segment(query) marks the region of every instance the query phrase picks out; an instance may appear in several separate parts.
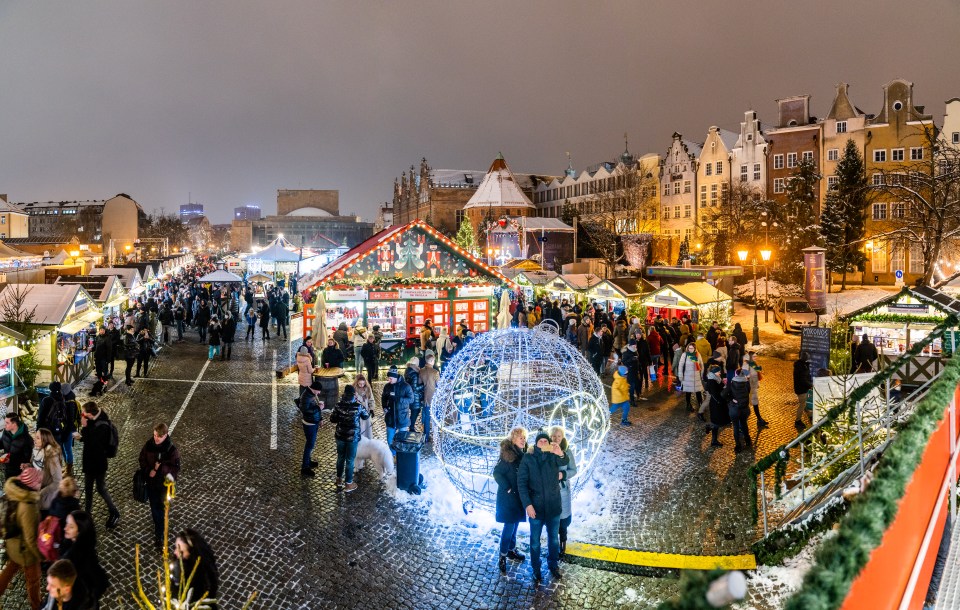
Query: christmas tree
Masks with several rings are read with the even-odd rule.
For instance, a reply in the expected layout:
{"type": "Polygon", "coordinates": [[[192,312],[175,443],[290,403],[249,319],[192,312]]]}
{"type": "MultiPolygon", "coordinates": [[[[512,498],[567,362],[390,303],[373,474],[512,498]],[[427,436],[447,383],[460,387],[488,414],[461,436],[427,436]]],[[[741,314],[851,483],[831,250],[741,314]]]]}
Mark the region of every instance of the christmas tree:
{"type": "Polygon", "coordinates": [[[684,238],[680,245],[679,254],[677,262],[677,266],[682,266],[684,261],[689,259],[689,246],[688,239],[684,238]]]}
{"type": "Polygon", "coordinates": [[[464,217],[454,238],[454,242],[460,247],[475,256],[478,254],[476,236],[472,223],[468,217],[464,217]]]}

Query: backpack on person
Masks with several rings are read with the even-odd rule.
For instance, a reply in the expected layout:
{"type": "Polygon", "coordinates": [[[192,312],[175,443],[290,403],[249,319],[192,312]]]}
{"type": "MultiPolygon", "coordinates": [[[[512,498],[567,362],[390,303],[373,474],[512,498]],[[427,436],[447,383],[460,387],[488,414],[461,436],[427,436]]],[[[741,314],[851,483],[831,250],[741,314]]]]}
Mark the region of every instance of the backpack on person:
{"type": "Polygon", "coordinates": [[[63,428],[65,416],[65,405],[63,401],[59,401],[51,397],[51,406],[47,411],[44,423],[44,427],[45,427],[55,434],[60,432],[63,428]]]}
{"type": "Polygon", "coordinates": [[[108,426],[109,432],[109,437],[105,452],[106,458],[113,458],[117,456],[119,444],[119,436],[118,431],[114,423],[110,420],[106,420],[101,422],[96,422],[98,426],[104,425],[108,426]]]}
{"type": "Polygon", "coordinates": [[[62,540],[62,529],[60,525],[60,517],[49,515],[40,524],[38,530],[37,543],[40,554],[47,562],[56,562],[59,558],[59,547],[62,540]]]}

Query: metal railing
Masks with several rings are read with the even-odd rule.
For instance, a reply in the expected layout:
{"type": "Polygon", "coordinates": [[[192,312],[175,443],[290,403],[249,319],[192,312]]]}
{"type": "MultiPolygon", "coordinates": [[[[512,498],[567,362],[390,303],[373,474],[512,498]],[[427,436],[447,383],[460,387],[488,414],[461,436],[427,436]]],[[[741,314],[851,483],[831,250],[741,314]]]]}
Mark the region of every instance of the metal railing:
{"type": "Polygon", "coordinates": [[[759,461],[770,465],[759,470],[757,488],[762,517],[762,537],[787,525],[798,522],[835,501],[847,487],[860,481],[874,460],[879,458],[897,432],[898,424],[905,421],[942,371],[944,363],[936,357],[920,355],[924,346],[941,337],[947,328],[946,324],[935,329],[923,343],[868,377],[864,375],[848,375],[831,378],[843,388],[840,395],[823,398],[815,405],[818,411],[826,411],[827,415],[777,451],[777,459],[772,461],[773,454],[759,461]],[[895,380],[901,380],[902,390],[896,390],[895,380]],[[917,380],[917,370],[923,370],[926,374],[917,380]]]}

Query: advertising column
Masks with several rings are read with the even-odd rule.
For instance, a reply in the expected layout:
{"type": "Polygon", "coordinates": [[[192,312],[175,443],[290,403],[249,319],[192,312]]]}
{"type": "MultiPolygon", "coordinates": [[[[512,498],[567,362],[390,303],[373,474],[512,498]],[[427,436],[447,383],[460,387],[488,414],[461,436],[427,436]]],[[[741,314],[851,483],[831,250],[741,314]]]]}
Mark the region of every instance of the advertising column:
{"type": "Polygon", "coordinates": [[[815,246],[804,248],[804,294],[811,308],[820,312],[826,308],[825,249],[815,246]]]}

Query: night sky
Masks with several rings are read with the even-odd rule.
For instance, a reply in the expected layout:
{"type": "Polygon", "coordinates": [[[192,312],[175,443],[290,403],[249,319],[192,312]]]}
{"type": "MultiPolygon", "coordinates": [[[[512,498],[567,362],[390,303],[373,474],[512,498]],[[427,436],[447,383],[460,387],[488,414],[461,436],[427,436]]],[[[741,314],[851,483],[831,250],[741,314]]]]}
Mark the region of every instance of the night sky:
{"type": "Polygon", "coordinates": [[[0,190],[12,201],[103,199],[125,191],[150,210],[176,211],[189,197],[205,205],[212,222],[227,222],[235,206],[259,202],[265,213],[274,213],[277,188],[340,189],[341,211],[373,219],[378,203],[391,198],[393,179],[424,155],[434,167],[485,170],[500,150],[516,172],[562,173],[569,150],[578,169],[618,155],[627,131],[633,153],[665,152],[674,130],[701,142],[711,124],[737,131],[744,111],[753,107],[765,123],[776,122],[775,98],[811,93],[813,115],[827,114],[836,82],[849,81],[851,100],[866,112],[876,112],[882,102],[881,85],[896,77],[914,81],[915,100],[941,123],[945,100],[960,95],[956,66],[960,57],[960,4],[946,0],[910,3],[886,1],[728,2],[319,2],[315,0],[1,0],[0,11],[0,190]]]}

